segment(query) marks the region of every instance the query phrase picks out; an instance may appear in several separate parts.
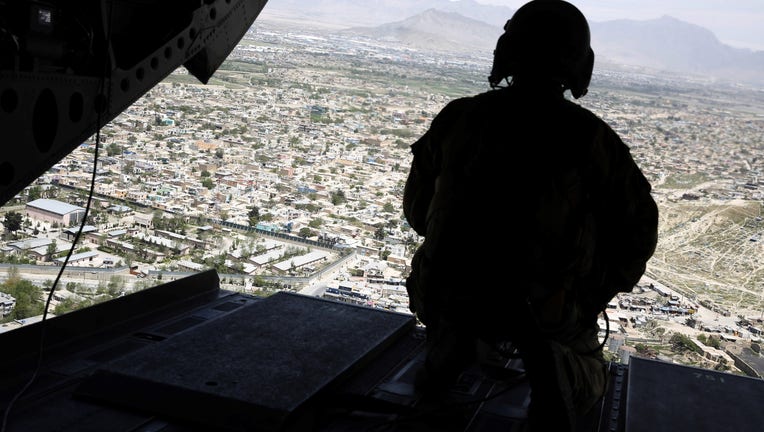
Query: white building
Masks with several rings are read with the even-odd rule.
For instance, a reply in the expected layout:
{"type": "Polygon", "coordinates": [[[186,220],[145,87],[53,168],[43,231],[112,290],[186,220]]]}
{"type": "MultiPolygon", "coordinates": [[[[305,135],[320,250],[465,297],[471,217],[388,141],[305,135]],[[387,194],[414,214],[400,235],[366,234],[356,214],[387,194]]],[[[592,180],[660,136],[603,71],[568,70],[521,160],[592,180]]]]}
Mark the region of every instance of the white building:
{"type": "Polygon", "coordinates": [[[0,292],[0,316],[4,317],[10,314],[15,306],[16,301],[14,297],[6,293],[0,292]]]}
{"type": "Polygon", "coordinates": [[[69,226],[80,223],[85,214],[85,208],[73,205],[53,199],[37,199],[26,204],[25,212],[27,216],[34,219],[52,223],[58,223],[64,226],[69,226]]]}

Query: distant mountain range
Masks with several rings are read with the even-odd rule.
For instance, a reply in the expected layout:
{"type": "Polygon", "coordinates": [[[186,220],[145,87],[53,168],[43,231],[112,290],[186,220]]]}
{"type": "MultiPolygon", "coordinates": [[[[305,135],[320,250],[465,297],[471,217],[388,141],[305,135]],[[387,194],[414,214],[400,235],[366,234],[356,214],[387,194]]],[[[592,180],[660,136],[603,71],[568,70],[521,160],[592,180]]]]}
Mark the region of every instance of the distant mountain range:
{"type": "Polygon", "coordinates": [[[712,32],[702,27],[681,21],[668,15],[657,19],[643,21],[625,20],[616,20],[591,24],[592,45],[596,53],[615,63],[634,65],[731,80],[737,80],[764,85],[764,51],[755,51],[731,47],[720,42],[712,32]]]}
{"type": "Polygon", "coordinates": [[[513,15],[514,10],[509,7],[484,5],[471,0],[450,1],[446,0],[270,0],[266,5],[263,13],[267,15],[273,12],[280,15],[337,25],[344,27],[367,26],[374,26],[406,19],[429,9],[436,9],[440,11],[457,13],[463,16],[501,27],[513,15]]]}
{"type": "MultiPolygon", "coordinates": [[[[265,11],[272,9],[277,15],[294,19],[328,23],[343,30],[424,50],[483,52],[490,55],[506,21],[515,12],[511,8],[479,4],[471,0],[378,0],[363,2],[352,0],[273,0],[266,5],[265,11]]],[[[667,16],[656,19],[640,21],[623,19],[603,22],[590,22],[593,46],[598,62],[636,66],[685,74],[689,74],[728,81],[741,81],[764,86],[764,52],[731,47],[720,42],[708,29],[667,16]]]]}
{"type": "Polygon", "coordinates": [[[381,40],[386,40],[422,50],[430,50],[460,52],[477,52],[482,51],[487,55],[492,53],[497,39],[501,34],[503,29],[485,22],[470,18],[454,12],[446,12],[435,9],[430,9],[400,21],[384,24],[374,27],[352,27],[342,32],[358,34],[381,40]]]}

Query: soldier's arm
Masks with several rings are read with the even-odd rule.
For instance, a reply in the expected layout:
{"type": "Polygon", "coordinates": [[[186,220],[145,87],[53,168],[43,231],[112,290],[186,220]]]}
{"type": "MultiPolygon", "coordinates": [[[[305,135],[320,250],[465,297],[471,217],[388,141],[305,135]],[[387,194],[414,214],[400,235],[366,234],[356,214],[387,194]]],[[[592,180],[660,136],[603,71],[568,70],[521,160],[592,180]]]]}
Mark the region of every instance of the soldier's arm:
{"type": "Polygon", "coordinates": [[[420,235],[424,235],[426,231],[426,217],[430,201],[432,197],[434,189],[435,175],[434,168],[431,163],[432,157],[429,150],[430,145],[429,141],[430,137],[430,132],[428,131],[410,147],[413,154],[413,158],[404,189],[403,204],[403,209],[406,219],[415,231],[420,235]]]}
{"type": "Polygon", "coordinates": [[[651,185],[633,159],[628,148],[612,130],[606,128],[603,132],[602,139],[611,142],[610,149],[606,164],[605,202],[607,206],[604,212],[606,216],[602,221],[605,232],[600,233],[600,238],[606,240],[607,252],[606,286],[619,292],[630,291],[645,271],[647,262],[654,252],[657,244],[658,220],[658,208],[651,194],[651,185]]]}
{"type": "Polygon", "coordinates": [[[404,189],[403,206],[404,215],[409,223],[419,235],[425,235],[426,231],[428,209],[435,190],[435,182],[440,173],[440,167],[442,152],[441,146],[445,136],[451,133],[451,129],[456,119],[470,102],[470,98],[461,98],[449,102],[434,118],[428,131],[411,146],[413,157],[411,166],[404,189]]]}

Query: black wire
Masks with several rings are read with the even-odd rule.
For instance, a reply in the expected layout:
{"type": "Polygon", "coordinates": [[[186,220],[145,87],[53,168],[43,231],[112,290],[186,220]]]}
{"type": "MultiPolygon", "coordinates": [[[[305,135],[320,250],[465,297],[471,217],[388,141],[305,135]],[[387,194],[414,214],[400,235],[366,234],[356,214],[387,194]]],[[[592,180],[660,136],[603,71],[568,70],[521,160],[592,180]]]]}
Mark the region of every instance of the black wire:
{"type": "MultiPolygon", "coordinates": [[[[96,175],[98,154],[100,139],[100,126],[96,132],[96,141],[92,175],[89,195],[82,221],[70,248],[57,276],[52,285],[45,304],[42,318],[40,322],[40,340],[36,365],[31,377],[21,390],[12,398],[4,413],[1,431],[5,431],[9,414],[13,405],[18,399],[31,385],[35,380],[41,367],[45,342],[46,328],[48,311],[56,288],[74,250],[80,238],[82,232],[86,223],[93,195],[96,175]]],[[[100,123],[100,112],[98,115],[98,126],[100,123]]]]}
{"type": "MultiPolygon", "coordinates": [[[[45,304],[42,318],[40,322],[40,340],[37,359],[35,368],[31,377],[18,393],[16,393],[7,406],[3,418],[2,427],[0,431],[5,431],[9,414],[13,405],[18,399],[31,385],[35,380],[41,367],[45,342],[47,318],[50,305],[52,299],[56,288],[62,275],[77,244],[86,223],[93,196],[100,139],[100,127],[96,131],[96,142],[90,190],[82,221],[70,248],[62,265],[52,285],[45,304]]],[[[98,116],[98,124],[100,125],[100,113],[98,116]]]]}
{"type": "Polygon", "coordinates": [[[604,309],[600,312],[604,315],[605,325],[606,329],[604,337],[601,343],[595,348],[587,352],[583,353],[583,355],[589,355],[594,354],[604,349],[604,348],[609,337],[610,328],[609,317],[604,309]]]}
{"type": "MultiPolygon", "coordinates": [[[[31,386],[37,378],[43,362],[48,311],[55,291],[61,277],[69,262],[86,224],[94,192],[97,169],[97,164],[100,145],[101,115],[108,107],[110,98],[110,92],[108,92],[105,103],[103,107],[96,107],[96,132],[95,147],[89,193],[82,220],[71,246],[51,287],[44,306],[42,318],[39,324],[40,328],[40,336],[36,364],[31,376],[25,384],[12,398],[5,409],[0,427],[0,432],[5,432],[10,414],[14,405],[18,400],[31,386]]],[[[98,95],[104,95],[106,87],[107,64],[104,63],[104,69],[100,79],[98,95]]],[[[108,52],[109,49],[113,6],[109,13],[109,29],[104,49],[108,52]]],[[[106,62],[106,55],[103,62],[106,62]]]]}

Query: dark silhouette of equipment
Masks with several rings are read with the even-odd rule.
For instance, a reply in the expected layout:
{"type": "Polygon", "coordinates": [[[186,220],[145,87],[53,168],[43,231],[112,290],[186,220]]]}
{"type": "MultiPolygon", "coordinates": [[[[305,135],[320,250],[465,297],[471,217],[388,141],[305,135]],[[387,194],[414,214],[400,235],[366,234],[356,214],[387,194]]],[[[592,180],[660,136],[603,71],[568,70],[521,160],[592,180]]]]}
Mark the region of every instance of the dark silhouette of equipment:
{"type": "Polygon", "coordinates": [[[0,128],[3,132],[3,153],[0,157],[0,202],[4,203],[84,142],[99,128],[108,123],[173,71],[182,65],[202,83],[206,83],[248,29],[265,5],[267,0],[208,1],[194,2],[179,0],[119,0],[51,1],[0,1],[0,128]]]}

